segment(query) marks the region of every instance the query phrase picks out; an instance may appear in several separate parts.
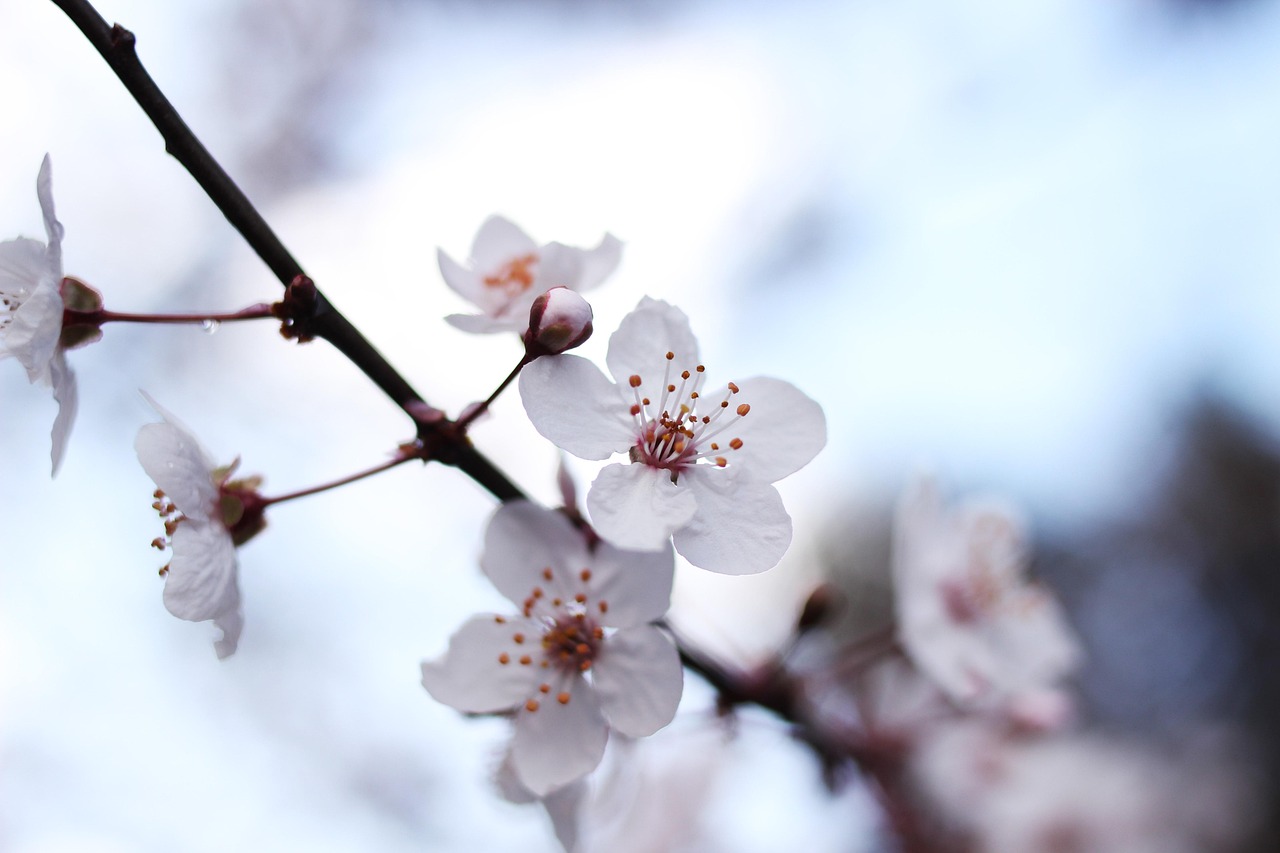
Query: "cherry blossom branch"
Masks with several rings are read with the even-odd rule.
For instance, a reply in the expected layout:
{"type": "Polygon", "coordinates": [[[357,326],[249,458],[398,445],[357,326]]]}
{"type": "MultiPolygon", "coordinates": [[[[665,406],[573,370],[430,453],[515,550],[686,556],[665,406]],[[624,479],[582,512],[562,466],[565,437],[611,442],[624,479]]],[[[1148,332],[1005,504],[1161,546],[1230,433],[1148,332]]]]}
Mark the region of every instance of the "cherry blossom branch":
{"type": "MultiPolygon", "coordinates": [[[[110,26],[88,0],[53,0],[101,55],[162,136],[167,152],[179,161],[282,284],[287,287],[305,276],[303,269],[246,196],[189,128],[137,58],[134,34],[118,24],[110,26]]],[[[436,461],[455,466],[503,501],[525,498],[523,492],[473,446],[447,419],[439,416],[370,342],[316,289],[313,313],[306,325],[309,333],[328,340],[416,422],[419,437],[436,461]]]]}
{"type": "Polygon", "coordinates": [[[261,500],[263,508],[273,505],[316,494],[355,482],[391,469],[411,460],[422,458],[419,447],[409,446],[400,448],[394,457],[385,462],[336,480],[273,497],[265,497],[261,500]]]}
{"type": "Polygon", "coordinates": [[[92,311],[64,310],[64,327],[74,325],[88,325],[97,326],[109,322],[123,322],[143,324],[205,324],[222,323],[258,319],[275,319],[271,303],[258,303],[238,311],[225,313],[163,314],[145,314],[113,311],[102,309],[92,311]]]}

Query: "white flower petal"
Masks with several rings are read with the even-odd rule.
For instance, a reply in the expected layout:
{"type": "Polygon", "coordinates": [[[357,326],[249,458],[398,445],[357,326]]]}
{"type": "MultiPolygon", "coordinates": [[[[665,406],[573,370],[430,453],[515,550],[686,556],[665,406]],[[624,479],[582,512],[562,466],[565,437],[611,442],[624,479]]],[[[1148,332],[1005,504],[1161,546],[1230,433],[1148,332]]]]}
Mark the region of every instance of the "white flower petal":
{"type": "Polygon", "coordinates": [[[623,246],[622,241],[607,232],[595,248],[583,252],[580,276],[576,290],[583,292],[597,287],[614,272],[620,264],[623,246]]]}
{"type": "MultiPolygon", "coordinates": [[[[520,331],[517,324],[511,320],[506,318],[491,317],[484,314],[471,315],[467,314],[452,314],[445,317],[446,322],[458,329],[473,334],[488,334],[504,332],[520,331]]],[[[527,327],[527,319],[526,315],[524,323],[527,327]]]]}
{"type": "Polygon", "coordinates": [[[447,285],[462,297],[473,303],[480,299],[484,289],[481,276],[475,272],[461,265],[441,249],[437,249],[437,260],[442,277],[447,285]]]}
{"type": "Polygon", "coordinates": [[[775,566],[786,552],[792,537],[791,520],[776,489],[772,485],[739,477],[730,470],[713,469],[709,466],[699,465],[681,475],[681,483],[686,483],[696,498],[697,511],[688,524],[674,534],[675,549],[694,565],[722,574],[739,575],[759,573],[775,566]]]}
{"type": "Polygon", "coordinates": [[[753,377],[736,383],[741,392],[732,398],[732,404],[749,403],[750,411],[736,423],[726,438],[737,437],[743,441],[742,447],[727,454],[733,466],[752,479],[772,483],[795,472],[811,461],[824,446],[827,438],[825,416],[820,405],[787,381],[766,377],[753,377]]]}
{"type": "Polygon", "coordinates": [[[635,430],[629,409],[618,390],[592,362],[580,357],[568,354],[539,358],[524,368],[519,379],[520,392],[527,414],[537,431],[558,447],[582,459],[601,460],[630,448],[636,441],[635,430]]]}
{"type": "Polygon", "coordinates": [[[63,322],[63,304],[57,281],[46,272],[12,317],[5,336],[5,346],[23,365],[31,382],[49,382],[49,364],[57,350],[63,322]]]}
{"type": "Polygon", "coordinates": [[[653,551],[663,548],[669,536],[694,518],[697,506],[694,494],[684,485],[672,484],[669,471],[640,464],[613,464],[604,468],[593,482],[587,498],[587,505],[593,525],[600,535],[615,546],[632,550],[653,551]]]}
{"type": "Polygon", "coordinates": [[[60,407],[52,428],[52,473],[56,475],[62,462],[70,432],[74,422],[78,408],[78,392],[75,376],[66,361],[64,353],[59,349],[50,362],[50,374],[54,397],[60,407]]]}
{"type": "Polygon", "coordinates": [[[611,726],[622,734],[634,737],[648,736],[668,724],[674,716],[683,690],[683,670],[675,645],[662,631],[652,626],[643,626],[619,631],[604,642],[592,670],[593,685],[603,711],[611,726]]]}
{"type": "Polygon", "coordinates": [[[607,740],[607,726],[599,708],[598,701],[579,676],[569,690],[571,697],[567,704],[561,704],[551,696],[543,697],[537,710],[531,712],[523,708],[517,711],[512,749],[513,764],[518,776],[529,790],[540,797],[587,774],[600,763],[607,740]]]}
{"type": "Polygon", "coordinates": [[[592,602],[607,601],[607,611],[599,615],[599,621],[606,626],[624,628],[646,624],[662,617],[669,610],[674,573],[674,555],[668,542],[658,551],[624,551],[605,542],[598,545],[585,564],[593,571],[588,588],[592,602]]]}
{"type": "Polygon", "coordinates": [[[631,375],[640,375],[648,388],[657,388],[661,382],[667,351],[675,354],[673,362],[677,370],[692,369],[698,362],[698,346],[687,317],[681,310],[663,301],[644,297],[633,311],[628,314],[610,338],[606,360],[610,372],[619,385],[625,387],[631,375]]]}
{"type": "Polygon", "coordinates": [[[486,528],[484,549],[480,561],[482,570],[504,596],[519,606],[529,595],[535,585],[563,598],[566,590],[558,586],[564,582],[566,571],[575,573],[590,564],[584,537],[562,513],[540,507],[524,501],[503,503],[496,511],[486,528]],[[541,574],[544,568],[553,568],[553,581],[547,582],[541,574]]]}
{"type": "Polygon", "coordinates": [[[49,268],[45,244],[32,239],[20,237],[9,241],[0,242],[0,294],[12,296],[26,296],[33,292],[41,281],[49,272],[49,268]]]}
{"type": "Polygon", "coordinates": [[[188,621],[201,621],[218,618],[239,610],[240,605],[235,548],[229,532],[219,522],[201,523],[189,518],[179,524],[172,538],[172,559],[165,577],[164,604],[173,615],[188,621]]]}
{"type": "Polygon", "coordinates": [[[530,254],[537,254],[539,246],[519,226],[502,216],[493,214],[482,224],[474,239],[471,251],[471,260],[478,273],[482,276],[491,272],[517,258],[530,254]]]}
{"type": "Polygon", "coordinates": [[[191,519],[203,522],[213,519],[219,499],[218,490],[212,479],[214,464],[189,430],[147,396],[148,400],[166,420],[161,423],[146,424],[140,429],[135,442],[135,449],[144,470],[181,511],[191,519]]]}
{"type": "Polygon", "coordinates": [[[517,617],[496,617],[492,615],[476,615],[469,620],[451,637],[448,649],[440,659],[422,662],[421,668],[423,685],[433,698],[458,710],[471,713],[488,713],[508,710],[522,703],[535,693],[541,670],[535,666],[520,665],[511,650],[515,648],[512,636],[519,631],[530,637],[539,637],[539,628],[533,621],[517,617]],[[508,663],[502,664],[499,656],[508,653],[508,663]]]}
{"type": "Polygon", "coordinates": [[[583,250],[556,242],[551,242],[540,249],[535,281],[531,290],[541,293],[555,287],[564,287],[577,291],[581,281],[584,262],[584,254],[583,250]]]}
{"type": "Polygon", "coordinates": [[[49,262],[59,284],[61,280],[61,242],[64,232],[63,226],[57,221],[51,189],[51,160],[47,153],[42,162],[37,181],[37,192],[42,212],[48,243],[46,252],[49,262]]]}

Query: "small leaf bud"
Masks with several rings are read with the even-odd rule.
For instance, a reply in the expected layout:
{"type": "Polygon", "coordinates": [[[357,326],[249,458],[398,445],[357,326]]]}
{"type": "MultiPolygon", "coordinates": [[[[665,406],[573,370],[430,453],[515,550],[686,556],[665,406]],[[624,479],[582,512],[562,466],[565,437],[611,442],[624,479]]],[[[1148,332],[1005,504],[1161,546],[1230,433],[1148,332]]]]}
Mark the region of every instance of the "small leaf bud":
{"type": "Polygon", "coordinates": [[[529,326],[524,338],[528,358],[561,353],[578,346],[587,340],[592,332],[592,308],[577,292],[564,287],[555,287],[538,297],[531,306],[529,326]]]}

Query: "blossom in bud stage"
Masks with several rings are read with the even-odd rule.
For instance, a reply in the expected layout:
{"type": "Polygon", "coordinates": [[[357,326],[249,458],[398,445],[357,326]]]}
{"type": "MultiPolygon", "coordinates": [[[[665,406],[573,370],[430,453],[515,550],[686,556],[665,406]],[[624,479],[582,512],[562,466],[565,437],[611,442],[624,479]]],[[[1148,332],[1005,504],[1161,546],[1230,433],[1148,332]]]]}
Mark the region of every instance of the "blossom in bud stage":
{"type": "Polygon", "coordinates": [[[442,250],[438,250],[438,261],[442,276],[450,288],[479,308],[482,313],[473,315],[451,315],[445,319],[460,330],[478,333],[513,331],[523,335],[528,327],[530,310],[536,298],[555,286],[582,292],[598,286],[617,268],[621,258],[622,242],[608,233],[594,249],[580,249],[553,242],[540,247],[514,223],[500,216],[492,216],[483,223],[474,240],[468,266],[461,265],[442,250]]]}
{"type": "Polygon", "coordinates": [[[623,321],[608,343],[607,363],[615,383],[590,361],[570,354],[535,360],[521,372],[520,387],[525,408],[536,429],[559,447],[582,459],[601,460],[626,451],[632,464],[606,465],[592,485],[586,502],[596,531],[618,547],[640,550],[662,549],[673,534],[675,548],[694,565],[725,574],[753,574],[775,566],[791,543],[791,520],[773,483],[806,465],[826,443],[826,427],[822,407],[787,381],[759,376],[709,391],[687,316],[668,303],[646,297],[623,321]]]}
{"type": "Polygon", "coordinates": [[[487,529],[481,567],[500,592],[520,608],[516,616],[478,615],[455,632],[443,657],[422,663],[422,684],[435,699],[469,714],[509,712],[515,717],[510,763],[521,784],[540,798],[594,770],[602,756],[610,729],[632,737],[648,736],[671,721],[682,693],[683,675],[678,653],[669,637],[652,624],[668,609],[674,569],[671,552],[625,552],[602,542],[591,549],[587,537],[560,513],[515,501],[498,508],[487,529]]]}
{"type": "Polygon", "coordinates": [[[263,529],[265,504],[258,492],[261,478],[230,479],[239,461],[218,468],[188,428],[144,393],[147,399],[164,420],[141,427],[134,446],[142,466],[158,487],[153,506],[165,521],[165,536],[152,541],[155,547],[172,549],[171,561],[161,572],[165,579],[164,604],[173,615],[189,621],[213,621],[223,634],[214,647],[220,659],[235,652],[243,625],[235,548],[263,529]]]}
{"type": "Polygon", "coordinates": [[[593,330],[592,324],[593,314],[590,304],[576,292],[565,287],[555,287],[538,297],[534,302],[530,311],[529,326],[523,337],[527,354],[531,357],[558,354],[581,345],[589,338],[593,330]]]}
{"type": "Polygon", "coordinates": [[[933,482],[923,479],[907,491],[895,518],[893,568],[901,640],[913,659],[953,700],[966,704],[1006,703],[1025,695],[1052,688],[1078,665],[1081,650],[1056,601],[1046,589],[1025,580],[1027,557],[1021,520],[1008,507],[992,502],[970,502],[952,511],[943,506],[933,482]]]}
{"type": "Polygon", "coordinates": [[[64,230],[56,217],[52,195],[50,158],[46,154],[38,175],[37,190],[48,243],[22,237],[0,243],[0,357],[13,356],[23,365],[31,382],[51,386],[59,408],[52,430],[52,469],[55,474],[61,463],[77,407],[77,389],[74,375],[67,363],[62,344],[64,305],[61,242],[64,230]]]}

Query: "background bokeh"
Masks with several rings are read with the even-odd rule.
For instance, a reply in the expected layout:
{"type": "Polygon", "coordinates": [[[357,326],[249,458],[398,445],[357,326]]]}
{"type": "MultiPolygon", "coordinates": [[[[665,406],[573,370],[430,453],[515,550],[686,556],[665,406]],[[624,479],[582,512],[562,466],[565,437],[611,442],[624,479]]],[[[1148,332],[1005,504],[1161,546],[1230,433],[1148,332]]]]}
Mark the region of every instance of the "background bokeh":
{"type": "MultiPolygon", "coordinates": [[[[583,352],[602,357],[608,333],[643,293],[673,301],[689,313],[715,376],[772,374],[793,380],[826,407],[831,442],[816,462],[780,485],[796,523],[796,545],[781,567],[759,578],[719,578],[681,568],[673,620],[716,654],[746,662],[780,646],[813,583],[871,563],[891,499],[912,471],[927,466],[956,492],[999,491],[1025,504],[1035,522],[1038,569],[1061,590],[1091,655],[1080,685],[1087,722],[1127,736],[1202,737],[1253,757],[1241,773],[1265,791],[1277,758],[1274,728],[1280,400],[1280,6],[1274,3],[1153,0],[546,1],[195,0],[178,4],[104,0],[101,13],[135,31],[143,63],[329,296],[435,405],[454,411],[488,393],[520,355],[515,340],[466,338],[440,319],[465,308],[438,278],[436,246],[462,258],[480,221],[501,211],[540,239],[592,246],[607,229],[627,242],[622,269],[594,298],[597,334],[583,352]]],[[[473,610],[503,607],[474,566],[491,499],[456,471],[408,468],[270,513],[270,529],[241,551],[246,630],[234,659],[215,660],[212,627],[175,621],[161,605],[150,485],[131,452],[137,427],[154,417],[136,391],[142,387],[195,428],[214,455],[266,476],[268,494],[296,489],[372,464],[411,433],[405,418],[326,344],[293,347],[262,324],[216,330],[108,327],[103,342],[70,355],[83,389],[80,417],[59,479],[47,478],[52,401],[7,363],[0,384],[0,850],[293,850],[557,850],[541,812],[500,801],[489,782],[505,736],[501,721],[464,719],[425,696],[416,669],[473,610]]],[[[33,182],[43,153],[51,153],[66,269],[100,288],[114,310],[232,309],[277,296],[278,286],[181,169],[98,56],[50,2],[0,0],[0,236],[42,236],[33,182]]],[[[689,678],[688,714],[659,740],[713,764],[697,850],[877,850],[884,844],[868,796],[856,784],[829,796],[812,758],[765,715],[746,715],[731,746],[705,744],[707,692],[689,678]]],[[[530,429],[514,392],[474,432],[476,443],[534,495],[552,501],[556,454],[530,429]]]]}

